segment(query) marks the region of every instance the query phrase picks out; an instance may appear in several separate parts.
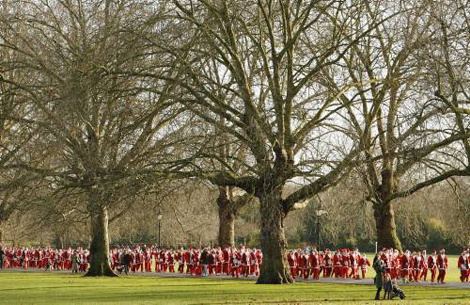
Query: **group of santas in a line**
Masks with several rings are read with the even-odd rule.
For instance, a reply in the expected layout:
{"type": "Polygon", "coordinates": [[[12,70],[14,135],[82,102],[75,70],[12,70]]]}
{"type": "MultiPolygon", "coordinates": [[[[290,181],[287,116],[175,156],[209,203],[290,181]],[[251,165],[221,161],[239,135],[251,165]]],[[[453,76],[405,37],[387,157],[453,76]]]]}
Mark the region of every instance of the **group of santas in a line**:
{"type": "Polygon", "coordinates": [[[90,258],[90,252],[86,249],[79,247],[75,249],[70,248],[66,249],[40,248],[20,248],[6,247],[0,250],[3,253],[0,258],[1,263],[0,268],[46,269],[47,270],[71,270],[75,272],[84,272],[87,270],[90,258]]]}
{"type": "MultiPolygon", "coordinates": [[[[409,250],[405,251],[401,256],[397,250],[384,249],[375,256],[374,260],[381,259],[385,264],[387,273],[389,273],[392,279],[401,279],[405,282],[415,281],[414,282],[426,281],[429,273],[431,283],[445,283],[448,267],[448,259],[445,253],[445,249],[441,249],[438,255],[436,250],[432,251],[431,255],[427,255],[426,250],[414,252],[411,253],[409,250]]],[[[460,280],[463,282],[468,282],[470,273],[469,274],[470,259],[467,255],[468,251],[464,250],[458,260],[458,267],[461,272],[460,280]]]]}
{"type": "Polygon", "coordinates": [[[187,249],[181,248],[177,250],[169,249],[159,249],[155,247],[139,246],[133,248],[125,247],[111,249],[112,269],[119,272],[159,272],[184,273],[196,276],[218,275],[223,274],[235,277],[254,275],[259,276],[259,267],[262,262],[262,252],[258,249],[252,249],[241,246],[238,248],[234,247],[214,248],[205,247],[205,248],[190,247],[187,249]]]}
{"type": "Polygon", "coordinates": [[[322,273],[324,277],[349,278],[360,279],[360,276],[365,279],[369,267],[371,263],[365,254],[362,254],[356,249],[351,250],[347,249],[340,249],[335,251],[333,255],[329,248],[324,251],[308,250],[298,250],[287,252],[287,259],[292,277],[296,278],[298,277],[319,279],[322,273]]]}
{"type": "MultiPolygon", "coordinates": [[[[192,248],[175,250],[171,249],[159,249],[153,246],[119,247],[113,248],[109,255],[111,266],[114,270],[121,270],[121,266],[128,265],[126,270],[134,272],[176,272],[194,275],[213,275],[224,274],[239,277],[239,276],[258,275],[263,256],[260,250],[246,248],[242,245],[238,248],[233,247],[215,248],[192,248]]],[[[322,273],[323,277],[350,278],[358,279],[366,277],[367,270],[371,263],[366,256],[355,249],[351,250],[345,249],[336,250],[333,255],[327,248],[324,252],[318,252],[314,250],[296,250],[287,252],[287,259],[292,276],[318,279],[322,273]]],[[[75,272],[85,272],[89,266],[90,256],[89,250],[79,247],[75,249],[29,248],[0,248],[0,268],[36,268],[50,270],[71,270],[75,272]]],[[[389,249],[383,249],[375,259],[379,258],[385,262],[386,270],[390,275],[392,279],[402,279],[406,281],[426,281],[429,273],[431,282],[439,282],[444,283],[448,267],[448,261],[443,248],[438,255],[434,250],[431,255],[427,255],[425,250],[412,253],[406,250],[401,256],[397,250],[389,249]]],[[[469,283],[470,275],[470,250],[464,250],[459,257],[457,266],[460,271],[460,281],[469,283]]]]}

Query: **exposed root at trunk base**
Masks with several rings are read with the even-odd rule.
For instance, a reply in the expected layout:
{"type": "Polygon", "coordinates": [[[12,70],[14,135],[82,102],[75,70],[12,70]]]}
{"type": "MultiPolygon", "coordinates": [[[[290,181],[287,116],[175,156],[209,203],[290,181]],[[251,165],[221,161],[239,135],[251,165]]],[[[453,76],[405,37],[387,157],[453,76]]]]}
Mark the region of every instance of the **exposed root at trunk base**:
{"type": "Polygon", "coordinates": [[[102,276],[107,277],[118,277],[119,275],[114,272],[110,267],[102,266],[105,268],[98,268],[98,270],[90,268],[84,276],[87,277],[98,277],[102,276]]]}
{"type": "Polygon", "coordinates": [[[290,284],[294,282],[294,280],[290,275],[290,274],[283,272],[270,272],[266,273],[262,273],[258,278],[256,284],[290,284]]]}

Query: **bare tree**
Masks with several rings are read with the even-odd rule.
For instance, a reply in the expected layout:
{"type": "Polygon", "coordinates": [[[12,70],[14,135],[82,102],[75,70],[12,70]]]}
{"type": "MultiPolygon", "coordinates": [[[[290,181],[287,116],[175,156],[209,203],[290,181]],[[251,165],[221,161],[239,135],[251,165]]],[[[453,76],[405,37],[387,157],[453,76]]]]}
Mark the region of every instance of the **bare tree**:
{"type": "Polygon", "coordinates": [[[168,13],[184,31],[159,45],[175,58],[185,73],[184,78],[173,79],[185,93],[179,97],[180,103],[201,118],[225,132],[247,147],[247,156],[241,167],[242,175],[228,166],[207,175],[211,182],[221,187],[237,187],[260,199],[261,227],[261,246],[264,256],[258,283],[291,283],[292,279],[286,269],[284,225],[284,219],[295,206],[306,202],[315,195],[336,183],[348,168],[357,151],[342,127],[342,118],[338,113],[343,107],[334,96],[326,94],[318,80],[319,72],[338,62],[349,50],[382,19],[366,25],[359,23],[362,1],[217,1],[173,1],[174,7],[168,13]],[[300,180],[305,185],[289,196],[283,197],[283,189],[287,182],[300,180]],[[219,117],[225,118],[225,124],[220,124],[219,117]],[[212,71],[217,71],[218,78],[213,78],[212,71]]]}
{"type": "Polygon", "coordinates": [[[468,131],[461,127],[461,114],[451,108],[448,103],[443,103],[435,98],[432,88],[436,88],[436,83],[429,83],[425,54],[435,49],[436,39],[436,32],[432,30],[433,20],[428,3],[398,3],[387,1],[376,1],[365,6],[363,21],[377,19],[383,13],[389,14],[395,11],[402,12],[398,17],[376,27],[372,34],[362,39],[343,60],[349,78],[357,87],[355,94],[341,92],[334,69],[324,76],[326,81],[341,98],[347,110],[351,125],[357,136],[358,142],[362,144],[363,154],[360,174],[366,187],[366,197],[373,205],[378,243],[380,247],[393,247],[401,250],[401,245],[396,233],[393,204],[395,199],[408,196],[419,190],[454,176],[469,175],[468,162],[461,162],[462,146],[468,146],[468,131]],[[355,99],[360,100],[360,106],[356,106],[355,99]]]}
{"type": "MultiPolygon", "coordinates": [[[[122,76],[119,71],[142,71],[151,62],[154,68],[159,61],[146,52],[146,43],[137,32],[145,30],[145,19],[158,17],[158,6],[153,6],[153,12],[144,2],[108,1],[40,1],[22,2],[22,12],[11,22],[1,24],[14,33],[15,40],[6,39],[3,47],[18,54],[18,59],[13,59],[8,63],[17,71],[27,71],[35,76],[23,81],[7,79],[20,88],[22,93],[30,99],[30,115],[14,119],[40,130],[41,137],[36,140],[36,149],[42,149],[45,160],[33,163],[25,159],[16,162],[15,167],[38,173],[51,180],[57,190],[76,189],[81,196],[86,197],[86,208],[91,220],[91,260],[88,276],[106,275],[115,276],[109,265],[108,219],[122,214],[118,210],[114,216],[107,215],[109,209],[143,191],[147,191],[155,181],[153,170],[164,162],[170,162],[175,153],[172,137],[180,134],[185,120],[174,120],[181,111],[174,109],[166,94],[173,86],[169,83],[161,82],[150,91],[145,77],[128,75],[122,76]],[[14,30],[21,26],[27,29],[23,32],[14,30]]],[[[158,73],[171,75],[175,71],[162,68],[158,73]]]]}

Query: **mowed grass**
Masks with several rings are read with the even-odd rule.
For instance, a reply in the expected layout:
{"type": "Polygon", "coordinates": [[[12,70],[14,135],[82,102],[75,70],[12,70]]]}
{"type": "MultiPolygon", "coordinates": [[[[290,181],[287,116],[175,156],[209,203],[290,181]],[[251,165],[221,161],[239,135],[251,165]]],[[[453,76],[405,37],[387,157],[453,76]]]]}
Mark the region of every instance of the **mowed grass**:
{"type": "MultiPolygon", "coordinates": [[[[139,276],[125,276],[118,278],[86,278],[80,275],[57,273],[31,272],[0,272],[0,304],[374,304],[375,289],[373,286],[359,285],[311,283],[297,283],[290,285],[256,285],[254,281],[240,280],[222,280],[215,278],[168,278],[139,276]]],[[[408,301],[386,301],[385,304],[470,304],[470,289],[443,288],[433,287],[405,287],[408,301]]]]}

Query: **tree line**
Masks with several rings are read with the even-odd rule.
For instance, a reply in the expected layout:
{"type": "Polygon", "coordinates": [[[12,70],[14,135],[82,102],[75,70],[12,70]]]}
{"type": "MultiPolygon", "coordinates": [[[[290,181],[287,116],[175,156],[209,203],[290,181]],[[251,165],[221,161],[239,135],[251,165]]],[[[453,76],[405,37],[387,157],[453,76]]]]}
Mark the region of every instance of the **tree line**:
{"type": "Polygon", "coordinates": [[[378,246],[401,249],[394,214],[394,202],[440,182],[469,175],[470,148],[468,127],[469,79],[469,1],[363,1],[241,0],[219,1],[191,0],[154,1],[83,0],[4,0],[2,4],[0,18],[0,221],[5,222],[14,210],[53,207],[66,219],[77,212],[89,223],[91,260],[88,275],[114,275],[108,261],[109,223],[121,217],[139,200],[144,201],[153,196],[180,191],[182,183],[204,181],[217,187],[220,225],[219,243],[233,244],[234,220],[244,206],[255,200],[259,207],[259,239],[264,258],[258,283],[291,283],[292,279],[287,271],[285,225],[287,215],[295,210],[304,208],[326,191],[335,187],[346,177],[356,177],[365,201],[372,205],[378,246]]]}

